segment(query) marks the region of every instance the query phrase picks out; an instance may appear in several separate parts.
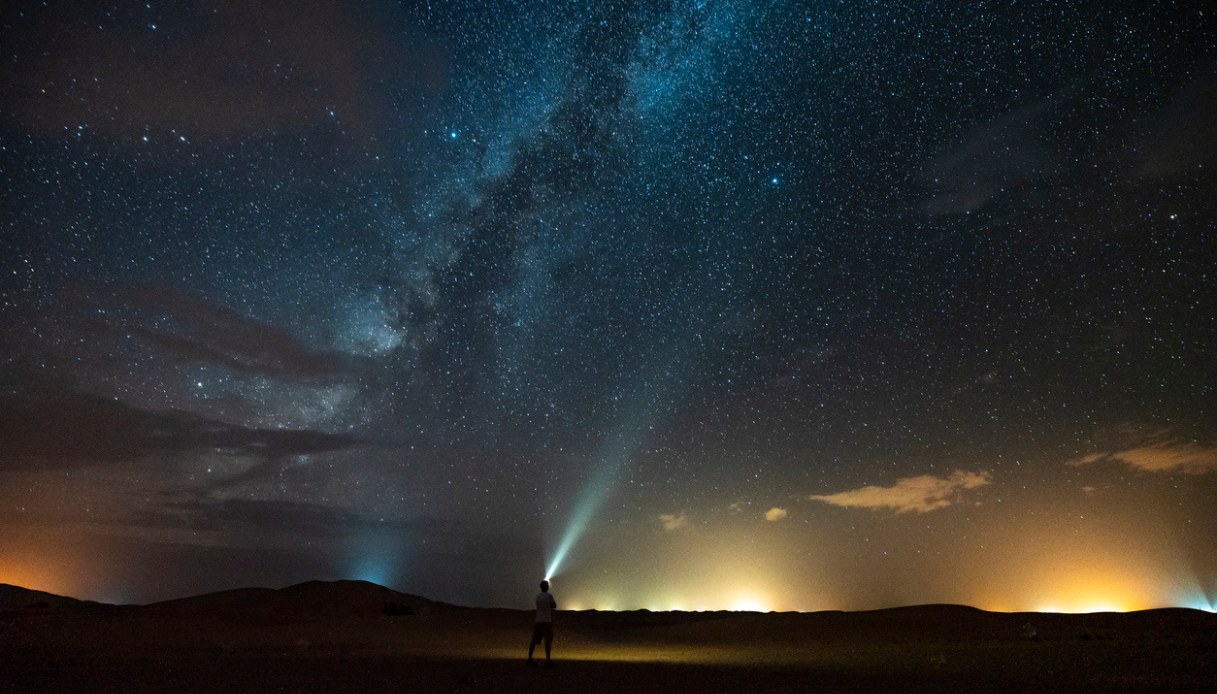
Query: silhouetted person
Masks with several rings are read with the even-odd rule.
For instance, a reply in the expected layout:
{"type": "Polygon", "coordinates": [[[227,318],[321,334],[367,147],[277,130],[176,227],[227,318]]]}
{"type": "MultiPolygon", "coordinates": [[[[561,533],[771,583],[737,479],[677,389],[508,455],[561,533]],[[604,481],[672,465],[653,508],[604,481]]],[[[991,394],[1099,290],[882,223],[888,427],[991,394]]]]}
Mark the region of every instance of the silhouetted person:
{"type": "Polygon", "coordinates": [[[546,667],[552,666],[551,657],[551,648],[553,640],[552,621],[553,612],[556,608],[556,603],[553,596],[549,592],[549,583],[546,579],[540,582],[540,591],[536,597],[536,613],[533,632],[529,648],[527,664],[531,666],[535,666],[533,655],[535,647],[544,640],[546,661],[546,667]]]}

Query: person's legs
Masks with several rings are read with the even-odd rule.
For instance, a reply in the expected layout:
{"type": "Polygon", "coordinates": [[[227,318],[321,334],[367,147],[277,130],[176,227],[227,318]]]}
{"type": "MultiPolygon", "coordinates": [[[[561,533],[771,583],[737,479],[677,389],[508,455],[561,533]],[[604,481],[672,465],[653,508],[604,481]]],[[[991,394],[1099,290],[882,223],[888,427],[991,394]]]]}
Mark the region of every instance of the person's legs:
{"type": "Polygon", "coordinates": [[[553,639],[552,628],[547,631],[544,639],[546,662],[549,663],[551,659],[551,648],[553,639]]]}
{"type": "Polygon", "coordinates": [[[534,665],[535,663],[533,656],[536,645],[541,642],[541,635],[537,626],[534,624],[534,631],[530,639],[527,664],[530,665],[534,665]]]}

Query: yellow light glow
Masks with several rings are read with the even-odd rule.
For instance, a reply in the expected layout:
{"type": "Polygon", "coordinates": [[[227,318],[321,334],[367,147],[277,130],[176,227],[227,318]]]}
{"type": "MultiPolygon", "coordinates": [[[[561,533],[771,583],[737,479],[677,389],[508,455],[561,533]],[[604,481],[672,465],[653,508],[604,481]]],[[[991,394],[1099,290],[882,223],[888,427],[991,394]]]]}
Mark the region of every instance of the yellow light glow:
{"type": "MultiPolygon", "coordinates": [[[[801,555],[779,552],[782,542],[803,540],[779,534],[787,526],[765,525],[767,534],[758,534],[755,524],[726,524],[712,532],[655,531],[653,545],[640,546],[635,553],[620,553],[618,544],[637,541],[633,529],[611,529],[587,539],[583,562],[563,578],[567,586],[557,597],[576,598],[585,607],[601,610],[706,611],[862,610],[924,603],[957,603],[997,612],[1049,611],[1066,613],[1123,612],[1177,605],[1212,610],[1217,606],[1217,586],[1208,584],[1170,544],[1132,539],[1121,523],[1098,524],[1081,534],[1060,532],[1059,514],[1046,512],[1011,523],[986,526],[984,539],[1001,549],[970,555],[919,553],[906,567],[866,553],[838,557],[825,549],[824,560],[809,562],[801,555]]],[[[829,548],[834,539],[826,534],[820,538],[829,548]]]]}
{"type": "Polygon", "coordinates": [[[1033,611],[1049,613],[1064,613],[1081,614],[1101,612],[1126,612],[1131,610],[1125,606],[1116,603],[1095,601],[1091,602],[1081,602],[1069,603],[1063,606],[1059,604],[1037,605],[1033,611]]]}
{"type": "Polygon", "coordinates": [[[766,601],[755,595],[740,595],[731,600],[729,609],[732,611],[766,612],[771,611],[766,601]]]}
{"type": "Polygon", "coordinates": [[[1067,613],[1124,612],[1157,607],[1148,596],[1146,584],[1133,575],[1120,572],[1114,567],[1081,566],[1072,564],[1056,572],[1032,600],[1035,611],[1067,613]]]}

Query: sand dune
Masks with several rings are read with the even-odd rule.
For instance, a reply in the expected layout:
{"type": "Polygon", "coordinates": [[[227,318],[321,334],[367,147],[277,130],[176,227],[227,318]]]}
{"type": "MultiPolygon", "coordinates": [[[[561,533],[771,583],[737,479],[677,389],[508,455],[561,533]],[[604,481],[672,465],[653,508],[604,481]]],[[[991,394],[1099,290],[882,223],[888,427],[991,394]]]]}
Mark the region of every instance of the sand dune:
{"type": "Polygon", "coordinates": [[[242,589],[141,606],[110,606],[0,585],[0,691],[179,692],[254,691],[672,691],[1217,691],[1217,615],[1182,609],[1084,615],[990,613],[963,606],[935,605],[860,612],[778,613],[562,612],[557,616],[554,670],[523,667],[532,614],[527,611],[468,608],[438,603],[362,581],[309,582],[282,589],[242,589]]]}
{"type": "Polygon", "coordinates": [[[449,607],[417,596],[401,593],[379,585],[363,581],[337,581],[333,582],[311,581],[281,589],[245,588],[156,603],[147,606],[148,611],[159,613],[194,613],[273,622],[323,618],[362,617],[384,614],[386,605],[395,606],[403,612],[422,612],[449,607]]]}
{"type": "Polygon", "coordinates": [[[0,614],[17,610],[31,610],[55,608],[78,607],[98,604],[72,598],[0,583],[0,614]]]}

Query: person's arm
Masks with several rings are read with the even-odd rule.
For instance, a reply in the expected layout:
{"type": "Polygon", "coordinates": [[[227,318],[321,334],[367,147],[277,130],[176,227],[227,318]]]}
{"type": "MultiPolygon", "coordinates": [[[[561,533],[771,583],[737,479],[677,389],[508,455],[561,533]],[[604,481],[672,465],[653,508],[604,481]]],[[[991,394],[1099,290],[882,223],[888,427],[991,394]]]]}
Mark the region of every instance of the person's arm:
{"type": "Polygon", "coordinates": [[[556,610],[557,608],[556,602],[552,594],[549,595],[551,609],[556,610]]]}

